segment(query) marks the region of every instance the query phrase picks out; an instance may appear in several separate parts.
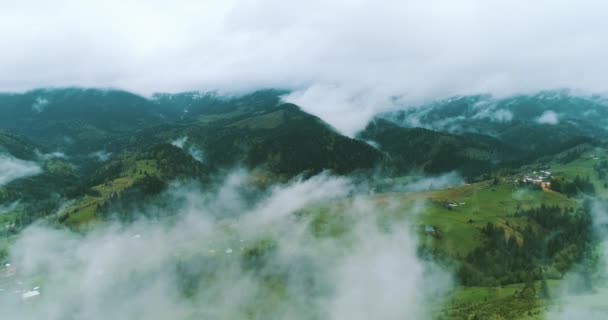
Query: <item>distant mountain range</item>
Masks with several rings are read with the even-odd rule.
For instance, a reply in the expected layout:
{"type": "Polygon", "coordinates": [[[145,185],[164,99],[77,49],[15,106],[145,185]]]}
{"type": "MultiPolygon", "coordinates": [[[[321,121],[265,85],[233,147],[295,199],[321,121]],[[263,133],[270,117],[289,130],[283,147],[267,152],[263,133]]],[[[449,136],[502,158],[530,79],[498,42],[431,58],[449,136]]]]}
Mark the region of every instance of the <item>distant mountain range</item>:
{"type": "MultiPolygon", "coordinates": [[[[496,170],[507,167],[516,167],[542,157],[558,153],[583,143],[604,144],[608,134],[608,107],[600,97],[577,97],[564,92],[550,92],[500,99],[484,96],[459,97],[378,115],[353,139],[341,134],[320,119],[281,99],[287,91],[265,90],[238,96],[223,96],[213,93],[190,92],[174,94],[155,94],[150,99],[123,91],[69,88],[65,89],[42,89],[21,93],[0,94],[0,151],[16,158],[40,163],[43,174],[14,181],[0,188],[0,204],[23,200],[26,212],[42,208],[27,199],[65,199],[95,198],[95,208],[108,204],[113,193],[155,193],[173,179],[197,179],[204,182],[215,173],[237,167],[255,170],[261,184],[302,175],[311,175],[326,170],[339,174],[361,174],[370,173],[397,176],[412,172],[439,174],[456,170],[469,180],[486,177],[496,170]]],[[[45,203],[45,214],[57,208],[45,203]]]]}

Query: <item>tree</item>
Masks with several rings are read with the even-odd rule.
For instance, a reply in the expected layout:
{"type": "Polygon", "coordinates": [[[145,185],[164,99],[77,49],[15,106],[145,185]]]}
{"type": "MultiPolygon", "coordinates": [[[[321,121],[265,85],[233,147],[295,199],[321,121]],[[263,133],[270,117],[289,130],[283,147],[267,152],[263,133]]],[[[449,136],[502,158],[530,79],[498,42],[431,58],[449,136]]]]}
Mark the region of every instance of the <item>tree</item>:
{"type": "Polygon", "coordinates": [[[550,294],[548,286],[546,279],[545,279],[541,280],[539,295],[540,298],[544,299],[548,299],[550,298],[550,294]]]}
{"type": "Polygon", "coordinates": [[[525,299],[534,299],[536,296],[536,290],[534,287],[533,283],[529,282],[527,282],[524,286],[520,293],[520,298],[525,299]]]}

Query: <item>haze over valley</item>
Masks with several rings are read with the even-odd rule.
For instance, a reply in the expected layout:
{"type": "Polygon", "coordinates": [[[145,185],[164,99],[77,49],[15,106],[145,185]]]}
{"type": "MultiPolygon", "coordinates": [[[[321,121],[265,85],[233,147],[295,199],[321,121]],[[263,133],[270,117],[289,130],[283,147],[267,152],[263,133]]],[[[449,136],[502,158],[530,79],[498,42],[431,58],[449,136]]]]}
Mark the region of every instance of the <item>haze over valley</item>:
{"type": "Polygon", "coordinates": [[[93,2],[28,0],[0,6],[1,33],[0,74],[0,314],[7,319],[442,319],[606,319],[608,288],[608,100],[603,38],[605,5],[592,1],[486,2],[469,0],[420,2],[318,1],[297,4],[274,1],[93,2]]]}

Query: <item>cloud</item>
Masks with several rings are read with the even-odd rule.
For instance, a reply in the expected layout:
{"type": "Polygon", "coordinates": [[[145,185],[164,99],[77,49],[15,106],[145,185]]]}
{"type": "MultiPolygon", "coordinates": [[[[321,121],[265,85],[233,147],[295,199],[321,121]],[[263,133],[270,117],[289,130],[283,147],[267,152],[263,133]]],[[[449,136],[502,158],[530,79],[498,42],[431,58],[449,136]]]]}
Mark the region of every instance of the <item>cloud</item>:
{"type": "Polygon", "coordinates": [[[56,158],[57,159],[68,159],[68,157],[65,153],[58,151],[47,153],[43,153],[38,150],[35,150],[36,154],[36,155],[39,159],[44,161],[56,158]]]}
{"type": "MultiPolygon", "coordinates": [[[[608,297],[608,282],[606,281],[608,274],[608,205],[605,200],[596,199],[592,199],[591,214],[593,221],[593,232],[598,239],[597,247],[594,251],[596,256],[591,259],[597,260],[595,270],[587,268],[586,270],[580,268],[576,268],[565,276],[556,293],[558,296],[558,303],[553,306],[546,315],[546,319],[568,320],[569,319],[585,319],[596,320],[605,319],[608,312],[605,302],[608,297]],[[592,286],[590,291],[588,286],[592,286]]],[[[582,263],[587,263],[590,261],[583,261],[582,263]]]]}
{"type": "Polygon", "coordinates": [[[43,86],[71,86],[117,87],[146,94],[159,91],[207,90],[240,91],[264,87],[288,88],[298,92],[291,97],[306,109],[322,117],[339,130],[351,134],[376,110],[388,110],[408,104],[465,94],[482,93],[505,95],[557,88],[567,88],[604,93],[608,90],[607,67],[603,61],[608,52],[604,39],[608,23],[603,14],[608,8],[608,4],[601,1],[581,0],[574,5],[569,1],[484,1],[480,0],[448,1],[391,1],[380,3],[369,0],[309,1],[297,4],[276,0],[181,1],[169,4],[161,1],[90,1],[64,0],[53,4],[40,0],[25,0],[4,3],[0,12],[0,28],[13,31],[0,34],[0,47],[12,49],[0,54],[0,68],[6,76],[0,78],[0,91],[21,90],[43,86]]]}
{"type": "Polygon", "coordinates": [[[471,117],[474,119],[487,119],[496,122],[510,122],[513,118],[513,114],[510,110],[499,108],[497,108],[496,101],[481,100],[473,106],[479,111],[471,117]]]}
{"type": "Polygon", "coordinates": [[[36,175],[42,172],[40,166],[33,162],[24,160],[18,159],[6,154],[0,154],[0,187],[10,182],[20,178],[36,175]]]}
{"type": "Polygon", "coordinates": [[[188,144],[188,138],[189,137],[185,136],[183,137],[177,138],[171,142],[172,145],[184,150],[186,150],[193,158],[199,162],[204,163],[205,161],[205,156],[202,150],[195,145],[193,144],[188,144]]]}
{"type": "Polygon", "coordinates": [[[15,201],[7,205],[0,205],[0,215],[5,213],[9,213],[15,210],[19,206],[20,202],[21,201],[15,201]]]}
{"type": "Polygon", "coordinates": [[[416,191],[426,191],[431,190],[442,189],[462,185],[465,183],[463,178],[456,172],[448,173],[433,177],[418,177],[403,187],[403,191],[415,192],[416,191]]]}
{"type": "Polygon", "coordinates": [[[49,100],[47,99],[38,97],[34,102],[32,105],[32,110],[33,110],[39,113],[43,111],[49,103],[49,100]]]}
{"type": "Polygon", "coordinates": [[[187,136],[183,136],[185,137],[178,138],[172,141],[171,143],[172,145],[181,149],[183,149],[185,145],[186,141],[187,143],[188,138],[187,136]]]}
{"type": "Polygon", "coordinates": [[[352,137],[360,130],[365,127],[372,117],[393,104],[388,95],[384,92],[376,90],[367,90],[364,88],[353,88],[344,86],[330,85],[314,85],[304,90],[296,91],[283,97],[283,100],[302,106],[306,111],[318,116],[327,121],[337,129],[344,134],[352,137]]]}
{"type": "Polygon", "coordinates": [[[536,119],[536,122],[540,124],[544,124],[555,125],[559,123],[559,118],[558,114],[551,110],[546,110],[541,116],[536,119]]]}
{"type": "Polygon", "coordinates": [[[112,153],[104,150],[100,150],[90,154],[90,156],[101,162],[104,162],[110,159],[112,153]]]}
{"type": "Polygon", "coordinates": [[[396,221],[392,230],[380,228],[373,213],[377,205],[363,196],[348,196],[364,192],[347,180],[322,174],[307,180],[298,179],[273,187],[250,203],[241,191],[247,175],[243,171],[230,174],[224,183],[215,188],[202,190],[191,185],[174,185],[167,194],[172,201],[168,208],[148,207],[150,212],[176,209],[172,220],[141,220],[129,225],[101,224],[84,235],[37,224],[25,230],[11,248],[10,263],[18,269],[18,275],[2,284],[7,289],[0,300],[3,315],[14,320],[41,317],[52,320],[73,317],[95,320],[108,318],[185,319],[199,318],[212,319],[367,319],[371,318],[392,319],[412,318],[429,320],[434,307],[442,300],[431,297],[444,295],[451,286],[451,277],[435,264],[418,258],[416,239],[407,221],[396,221]],[[347,212],[348,221],[339,219],[345,228],[342,235],[323,237],[313,234],[311,227],[318,214],[326,214],[327,223],[347,212]],[[340,211],[302,211],[311,205],[340,200],[340,211]],[[17,303],[23,291],[30,290],[35,286],[40,287],[35,303],[17,303]],[[230,216],[223,214],[228,199],[239,214],[230,216]]]}

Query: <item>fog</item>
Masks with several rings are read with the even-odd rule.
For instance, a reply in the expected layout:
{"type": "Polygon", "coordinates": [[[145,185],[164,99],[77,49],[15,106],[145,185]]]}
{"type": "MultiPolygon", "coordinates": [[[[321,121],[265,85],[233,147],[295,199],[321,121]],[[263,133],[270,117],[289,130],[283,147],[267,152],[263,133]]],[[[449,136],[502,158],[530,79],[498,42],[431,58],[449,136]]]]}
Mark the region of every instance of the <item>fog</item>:
{"type": "MultiPolygon", "coordinates": [[[[145,94],[194,90],[235,92],[272,87],[291,89],[295,94],[289,98],[348,135],[361,128],[374,112],[389,110],[410,103],[476,93],[501,95],[567,88],[599,93],[607,92],[607,68],[603,60],[608,54],[604,31],[608,26],[604,13],[608,8],[606,2],[590,0],[576,1],[484,1],[480,0],[448,1],[390,1],[380,3],[368,0],[311,1],[287,4],[277,0],[180,1],[174,4],[158,1],[118,0],[88,1],[64,0],[53,2],[38,0],[4,1],[0,5],[0,28],[11,31],[0,33],[0,47],[7,48],[0,55],[0,91],[17,91],[40,87],[75,86],[120,88],[145,94]]],[[[41,110],[45,104],[41,100],[31,108],[41,110]]]]}
{"type": "Polygon", "coordinates": [[[190,143],[188,141],[188,137],[186,136],[182,136],[184,137],[177,138],[172,141],[171,142],[172,145],[186,151],[196,160],[201,163],[205,163],[205,156],[202,150],[195,145],[196,144],[190,143]]]}
{"type": "Polygon", "coordinates": [[[247,172],[236,171],[225,178],[216,188],[204,188],[189,184],[174,184],[163,198],[172,200],[162,206],[151,205],[146,209],[148,217],[157,217],[172,211],[168,218],[141,219],[131,224],[105,223],[84,234],[51,227],[41,222],[24,230],[11,248],[9,262],[19,270],[12,280],[0,282],[0,308],[7,319],[201,319],[428,319],[452,284],[450,274],[432,262],[419,259],[416,253],[416,234],[406,218],[395,220],[389,228],[379,223],[377,215],[400,211],[396,205],[379,205],[367,196],[366,190],[347,179],[323,174],[305,180],[297,179],[271,188],[250,202],[242,192],[248,178],[247,172]],[[41,295],[27,299],[20,296],[35,287],[41,295]]]}
{"type": "Polygon", "coordinates": [[[33,162],[29,161],[22,160],[14,157],[9,154],[0,153],[0,187],[14,180],[25,177],[36,175],[42,172],[42,170],[39,165],[33,162]]]}
{"type": "Polygon", "coordinates": [[[559,118],[558,114],[551,110],[548,110],[543,113],[536,121],[540,124],[544,124],[555,125],[559,123],[559,118]]]}
{"type": "Polygon", "coordinates": [[[104,162],[108,160],[109,160],[112,155],[112,153],[104,150],[100,150],[90,154],[90,156],[100,162],[104,162]]]}
{"type": "Polygon", "coordinates": [[[600,320],[605,319],[608,309],[605,302],[608,297],[608,207],[605,200],[593,199],[591,210],[594,224],[593,229],[598,242],[597,247],[592,249],[592,258],[588,257],[564,277],[563,281],[555,293],[556,302],[546,315],[546,319],[555,319],[559,320],[578,319],[600,320]]]}
{"type": "Polygon", "coordinates": [[[19,201],[15,201],[9,204],[1,205],[0,206],[0,214],[8,213],[11,212],[16,209],[19,204],[19,201]]]}

